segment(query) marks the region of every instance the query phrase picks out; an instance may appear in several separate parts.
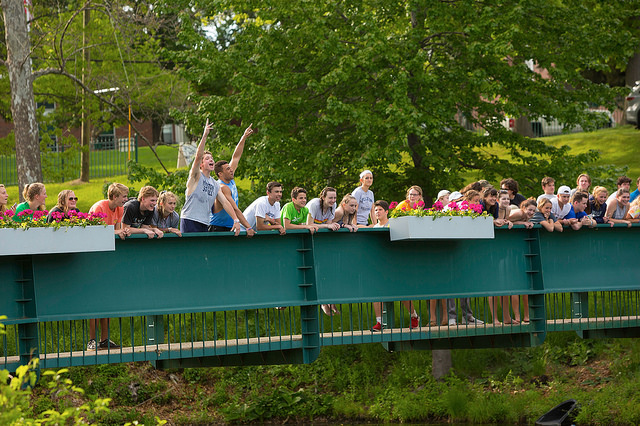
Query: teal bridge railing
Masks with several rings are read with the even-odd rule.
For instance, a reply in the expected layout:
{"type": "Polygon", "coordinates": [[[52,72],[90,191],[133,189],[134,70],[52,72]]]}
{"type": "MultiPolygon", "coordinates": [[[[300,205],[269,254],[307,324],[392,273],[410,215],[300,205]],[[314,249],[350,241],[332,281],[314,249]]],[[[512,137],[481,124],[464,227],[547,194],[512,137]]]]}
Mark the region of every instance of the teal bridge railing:
{"type": "Polygon", "coordinates": [[[637,337],[640,329],[639,264],[637,255],[640,227],[601,227],[550,234],[540,228],[497,230],[494,240],[444,240],[391,242],[387,229],[361,229],[357,233],[321,231],[311,236],[307,231],[292,231],[283,236],[263,232],[252,238],[215,234],[168,235],[158,241],[135,237],[116,241],[116,251],[103,252],[0,257],[0,314],[5,315],[6,334],[0,338],[0,368],[13,369],[37,356],[43,368],[150,360],[157,368],[314,362],[323,346],[378,342],[392,350],[532,346],[542,344],[547,332],[574,331],[584,338],[637,337]],[[487,323],[480,325],[462,325],[459,306],[457,326],[429,325],[429,300],[470,297],[473,314],[487,323]],[[491,325],[487,296],[529,295],[530,323],[491,325]],[[87,351],[89,318],[110,318],[109,337],[122,348],[87,351]],[[384,332],[369,331],[376,321],[371,302],[385,302],[384,332]],[[421,326],[411,330],[409,314],[399,302],[412,299],[421,318],[421,326]],[[340,315],[323,315],[320,304],[336,304],[340,315]]]}

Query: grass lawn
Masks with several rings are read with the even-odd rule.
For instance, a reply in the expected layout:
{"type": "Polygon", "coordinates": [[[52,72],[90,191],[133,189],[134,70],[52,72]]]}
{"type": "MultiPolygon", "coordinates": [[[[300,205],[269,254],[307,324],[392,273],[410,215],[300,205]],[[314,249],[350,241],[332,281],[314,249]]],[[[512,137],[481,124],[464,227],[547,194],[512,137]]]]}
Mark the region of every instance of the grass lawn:
{"type": "MultiPolygon", "coordinates": [[[[575,154],[584,153],[592,149],[599,151],[601,164],[612,164],[616,166],[629,166],[628,176],[635,180],[640,174],[640,131],[632,126],[621,126],[613,128],[602,129],[594,132],[585,132],[539,138],[547,144],[556,147],[566,145],[570,147],[570,153],[575,154]]],[[[482,149],[505,159],[510,157],[502,147],[493,147],[482,149]]]]}
{"type": "Polygon", "coordinates": [[[640,131],[632,126],[628,125],[619,127],[604,129],[595,132],[585,133],[577,133],[541,138],[547,143],[557,147],[567,145],[571,147],[571,152],[578,154],[586,152],[591,149],[600,151],[602,163],[629,167],[628,176],[634,180],[640,175],[640,131]]]}

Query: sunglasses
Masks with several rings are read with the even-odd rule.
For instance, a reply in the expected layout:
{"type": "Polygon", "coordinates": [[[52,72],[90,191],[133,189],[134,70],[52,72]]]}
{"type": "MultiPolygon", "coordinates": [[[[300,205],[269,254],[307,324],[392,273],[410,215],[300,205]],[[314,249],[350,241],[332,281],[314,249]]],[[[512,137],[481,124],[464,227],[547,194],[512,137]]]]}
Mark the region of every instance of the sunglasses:
{"type": "Polygon", "coordinates": [[[69,197],[69,201],[77,201],[78,199],[78,197],[69,197]]]}

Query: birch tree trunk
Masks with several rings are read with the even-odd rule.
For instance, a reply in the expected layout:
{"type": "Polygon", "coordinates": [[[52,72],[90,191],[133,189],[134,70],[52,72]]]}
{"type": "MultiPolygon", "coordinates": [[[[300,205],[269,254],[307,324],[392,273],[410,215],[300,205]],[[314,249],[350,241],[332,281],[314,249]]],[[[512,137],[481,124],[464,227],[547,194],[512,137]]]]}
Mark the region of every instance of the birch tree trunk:
{"type": "Polygon", "coordinates": [[[2,0],[1,4],[4,18],[7,52],[7,58],[5,62],[8,70],[11,92],[11,107],[15,137],[17,173],[20,195],[25,184],[42,181],[42,173],[40,157],[38,124],[36,120],[36,108],[33,89],[31,53],[31,48],[26,19],[25,7],[22,0],[2,0]]]}

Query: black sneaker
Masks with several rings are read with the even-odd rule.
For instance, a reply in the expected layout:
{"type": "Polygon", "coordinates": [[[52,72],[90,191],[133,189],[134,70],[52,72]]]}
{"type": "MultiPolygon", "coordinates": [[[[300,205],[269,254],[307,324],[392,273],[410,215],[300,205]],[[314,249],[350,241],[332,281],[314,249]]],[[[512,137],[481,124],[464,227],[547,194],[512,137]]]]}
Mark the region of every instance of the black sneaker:
{"type": "Polygon", "coordinates": [[[99,343],[99,349],[121,349],[119,348],[121,347],[111,340],[107,339],[103,340],[99,343]]]}

